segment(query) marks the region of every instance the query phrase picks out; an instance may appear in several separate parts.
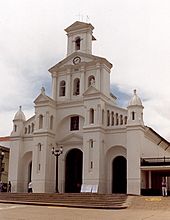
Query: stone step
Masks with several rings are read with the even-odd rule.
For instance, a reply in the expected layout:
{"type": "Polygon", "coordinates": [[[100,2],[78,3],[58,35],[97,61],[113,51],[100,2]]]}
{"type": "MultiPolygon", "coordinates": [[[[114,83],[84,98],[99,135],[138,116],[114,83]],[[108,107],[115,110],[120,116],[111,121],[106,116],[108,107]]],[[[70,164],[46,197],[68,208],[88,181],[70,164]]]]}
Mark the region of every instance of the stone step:
{"type": "Polygon", "coordinates": [[[126,208],[127,206],[126,201],[128,196],[120,194],[119,195],[115,194],[103,194],[83,193],[65,193],[61,194],[51,193],[0,193],[0,201],[2,202],[6,201],[7,202],[20,202],[24,203],[25,202],[42,204],[50,204],[64,206],[74,207],[78,207],[107,208],[126,208]]]}

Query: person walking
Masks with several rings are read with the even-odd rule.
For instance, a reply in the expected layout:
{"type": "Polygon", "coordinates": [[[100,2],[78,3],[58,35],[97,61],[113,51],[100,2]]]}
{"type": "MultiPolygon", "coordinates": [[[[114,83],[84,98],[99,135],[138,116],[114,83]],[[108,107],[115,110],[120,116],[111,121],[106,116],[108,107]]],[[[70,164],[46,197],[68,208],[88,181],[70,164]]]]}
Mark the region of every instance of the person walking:
{"type": "Polygon", "coordinates": [[[29,182],[28,187],[28,193],[32,193],[32,182],[29,182]]]}
{"type": "Polygon", "coordinates": [[[162,196],[167,196],[167,182],[165,177],[163,177],[162,180],[162,196]]]}

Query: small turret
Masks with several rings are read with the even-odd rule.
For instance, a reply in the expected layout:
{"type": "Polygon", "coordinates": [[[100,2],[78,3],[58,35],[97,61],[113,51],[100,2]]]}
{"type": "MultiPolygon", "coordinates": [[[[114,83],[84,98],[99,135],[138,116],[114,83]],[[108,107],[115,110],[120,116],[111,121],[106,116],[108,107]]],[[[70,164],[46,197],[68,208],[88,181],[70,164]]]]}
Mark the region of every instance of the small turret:
{"type": "Polygon", "coordinates": [[[14,117],[14,120],[12,121],[19,121],[17,120],[21,121],[25,121],[26,119],[24,114],[22,110],[22,106],[19,106],[19,110],[17,112],[14,117]]]}
{"type": "Polygon", "coordinates": [[[13,121],[13,130],[11,135],[14,136],[21,136],[23,131],[23,127],[24,123],[26,120],[25,116],[22,110],[22,108],[20,105],[19,109],[15,115],[13,121]]]}
{"type": "Polygon", "coordinates": [[[139,96],[137,95],[136,90],[134,90],[134,94],[128,105],[128,118],[127,125],[144,125],[143,118],[143,108],[144,108],[142,104],[142,102],[139,96]]]}

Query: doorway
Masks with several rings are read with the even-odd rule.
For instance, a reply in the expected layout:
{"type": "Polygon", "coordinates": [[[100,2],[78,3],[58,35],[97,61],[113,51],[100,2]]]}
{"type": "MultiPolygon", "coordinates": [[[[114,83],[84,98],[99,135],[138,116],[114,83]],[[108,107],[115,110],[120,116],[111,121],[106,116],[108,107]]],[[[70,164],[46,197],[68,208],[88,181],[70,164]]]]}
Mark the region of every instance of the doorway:
{"type": "Polygon", "coordinates": [[[65,192],[68,193],[79,193],[81,189],[82,179],[82,172],[83,158],[83,154],[81,150],[77,149],[73,149],[69,151],[66,157],[66,162],[65,179],[65,192]]]}
{"type": "Polygon", "coordinates": [[[125,157],[121,156],[118,156],[113,160],[112,165],[112,193],[116,193],[125,194],[127,193],[127,162],[125,157]]]}

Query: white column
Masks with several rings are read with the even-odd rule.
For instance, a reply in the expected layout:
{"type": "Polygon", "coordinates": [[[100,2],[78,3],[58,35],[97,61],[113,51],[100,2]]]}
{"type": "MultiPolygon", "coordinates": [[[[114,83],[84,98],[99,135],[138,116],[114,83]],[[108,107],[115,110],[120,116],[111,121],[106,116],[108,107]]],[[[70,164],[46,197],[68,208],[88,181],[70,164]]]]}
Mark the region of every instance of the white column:
{"type": "Polygon", "coordinates": [[[52,97],[56,102],[57,98],[57,79],[56,75],[53,75],[52,78],[52,97]]]}
{"type": "Polygon", "coordinates": [[[84,93],[85,89],[85,79],[84,74],[85,76],[85,69],[83,65],[80,70],[81,72],[80,85],[80,95],[82,95],[84,93]]]}
{"type": "Polygon", "coordinates": [[[96,66],[96,81],[95,79],[96,85],[96,87],[100,92],[101,88],[101,83],[100,70],[100,63],[97,63],[96,66]]]}
{"type": "Polygon", "coordinates": [[[68,69],[67,72],[66,89],[66,98],[70,100],[72,95],[72,90],[71,92],[72,88],[71,75],[70,69],[68,69]]]}

